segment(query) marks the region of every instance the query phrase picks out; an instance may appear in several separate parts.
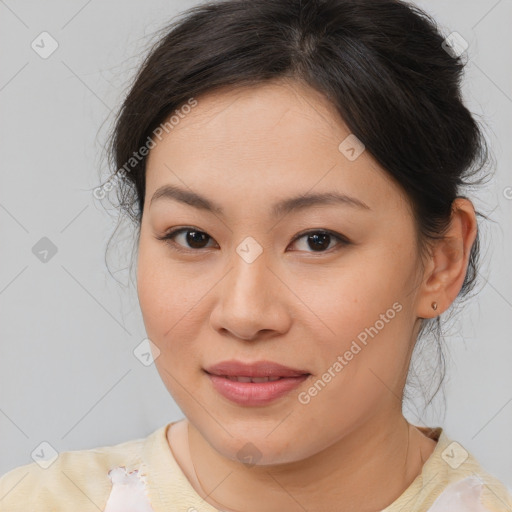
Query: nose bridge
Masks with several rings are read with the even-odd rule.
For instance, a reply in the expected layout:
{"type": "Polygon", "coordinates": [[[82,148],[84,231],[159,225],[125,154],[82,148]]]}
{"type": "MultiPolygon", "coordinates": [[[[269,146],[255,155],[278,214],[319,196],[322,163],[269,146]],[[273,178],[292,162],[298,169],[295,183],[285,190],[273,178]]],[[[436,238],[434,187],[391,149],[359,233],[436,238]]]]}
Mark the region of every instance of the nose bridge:
{"type": "MultiPolygon", "coordinates": [[[[269,263],[267,251],[264,251],[262,245],[252,237],[246,237],[235,249],[231,262],[233,267],[229,289],[231,295],[234,299],[239,298],[242,302],[249,303],[258,302],[261,307],[268,285],[268,275],[266,275],[271,273],[267,267],[269,263]]],[[[252,308],[256,305],[252,303],[252,308]]]]}
{"type": "Polygon", "coordinates": [[[246,239],[237,246],[234,251],[229,263],[230,270],[220,289],[216,306],[212,312],[211,320],[214,327],[218,330],[230,331],[236,337],[247,340],[254,339],[260,331],[285,332],[289,327],[290,316],[286,313],[286,309],[276,295],[277,285],[271,282],[275,277],[270,269],[271,264],[268,255],[256,241],[246,239]]]}

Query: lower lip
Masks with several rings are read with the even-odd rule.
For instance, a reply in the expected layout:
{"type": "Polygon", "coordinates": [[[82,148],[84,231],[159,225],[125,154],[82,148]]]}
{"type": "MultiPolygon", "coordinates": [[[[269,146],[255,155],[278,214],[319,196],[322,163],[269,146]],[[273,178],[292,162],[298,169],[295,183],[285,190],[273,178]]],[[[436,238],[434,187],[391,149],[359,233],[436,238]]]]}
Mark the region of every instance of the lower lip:
{"type": "Polygon", "coordinates": [[[272,381],[258,383],[233,381],[227,378],[206,373],[214,388],[224,397],[240,405],[251,406],[265,405],[285,395],[300,385],[310,375],[303,375],[298,377],[282,378],[276,381],[272,381]]]}

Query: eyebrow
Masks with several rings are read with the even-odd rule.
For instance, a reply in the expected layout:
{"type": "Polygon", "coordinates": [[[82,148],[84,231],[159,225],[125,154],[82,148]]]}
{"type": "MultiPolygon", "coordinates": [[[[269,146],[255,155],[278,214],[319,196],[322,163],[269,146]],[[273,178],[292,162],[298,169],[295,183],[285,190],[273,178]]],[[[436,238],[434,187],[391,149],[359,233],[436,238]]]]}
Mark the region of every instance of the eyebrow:
{"type": "MultiPolygon", "coordinates": [[[[274,204],[270,213],[276,217],[282,216],[293,211],[303,210],[310,207],[328,205],[342,205],[354,207],[362,209],[372,210],[367,204],[357,198],[335,192],[320,193],[299,195],[282,200],[274,204]]],[[[151,199],[150,203],[150,207],[159,199],[174,200],[191,206],[197,209],[219,214],[224,215],[222,207],[213,201],[195,192],[172,185],[164,185],[156,190],[151,199]]]]}

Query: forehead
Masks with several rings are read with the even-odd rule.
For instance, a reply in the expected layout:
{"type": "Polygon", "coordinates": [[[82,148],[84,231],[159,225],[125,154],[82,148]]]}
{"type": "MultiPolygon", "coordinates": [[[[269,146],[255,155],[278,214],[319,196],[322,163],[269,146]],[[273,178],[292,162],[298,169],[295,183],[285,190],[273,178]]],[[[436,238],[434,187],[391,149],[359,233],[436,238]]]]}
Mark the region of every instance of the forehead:
{"type": "MultiPolygon", "coordinates": [[[[282,79],[256,85],[236,87],[223,87],[195,98],[197,105],[181,115],[171,132],[177,144],[186,139],[188,144],[195,143],[189,137],[200,133],[207,143],[244,140],[248,143],[257,139],[264,140],[267,145],[277,133],[281,140],[286,134],[329,139],[329,143],[335,143],[340,136],[349,132],[343,120],[337,113],[333,105],[319,92],[301,83],[282,79]]],[[[241,151],[245,145],[236,149],[241,151]]]]}
{"type": "Polygon", "coordinates": [[[179,122],[159,140],[149,154],[147,164],[146,188],[148,196],[164,184],[173,183],[199,190],[209,190],[213,196],[227,199],[237,194],[243,197],[271,194],[280,197],[308,191],[322,192],[333,190],[357,196],[366,203],[380,203],[403,200],[402,192],[378,164],[369,152],[365,151],[354,161],[349,160],[339,149],[339,144],[350,135],[350,131],[334,107],[321,93],[300,83],[281,81],[237,88],[226,88],[194,98],[198,104],[179,117],[179,122]]]}

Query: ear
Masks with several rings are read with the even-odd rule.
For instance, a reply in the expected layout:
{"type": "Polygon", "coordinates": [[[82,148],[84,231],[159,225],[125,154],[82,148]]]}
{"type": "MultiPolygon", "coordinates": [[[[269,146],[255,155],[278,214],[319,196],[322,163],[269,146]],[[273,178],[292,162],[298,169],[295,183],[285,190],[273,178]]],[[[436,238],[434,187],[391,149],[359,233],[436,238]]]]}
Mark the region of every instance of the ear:
{"type": "Polygon", "coordinates": [[[477,234],[477,225],[475,211],[472,202],[466,198],[458,197],[453,201],[452,206],[451,222],[444,238],[435,242],[426,265],[420,292],[418,299],[417,316],[421,318],[431,318],[437,316],[448,309],[459,293],[465,278],[471,250],[477,234]],[[432,303],[437,303],[437,309],[433,310],[432,303]]]}

